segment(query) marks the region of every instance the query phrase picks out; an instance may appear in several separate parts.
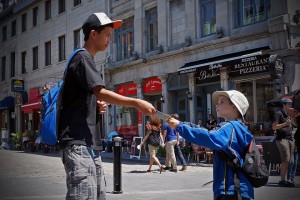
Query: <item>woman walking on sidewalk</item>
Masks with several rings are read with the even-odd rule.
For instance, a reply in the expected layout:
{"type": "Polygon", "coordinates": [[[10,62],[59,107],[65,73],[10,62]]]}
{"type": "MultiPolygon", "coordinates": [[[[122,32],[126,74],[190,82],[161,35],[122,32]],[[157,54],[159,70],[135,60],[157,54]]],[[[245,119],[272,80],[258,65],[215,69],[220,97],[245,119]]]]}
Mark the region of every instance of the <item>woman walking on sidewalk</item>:
{"type": "MultiPolygon", "coordinates": [[[[147,131],[146,135],[142,141],[140,145],[142,146],[147,139],[148,143],[148,147],[150,155],[150,159],[149,168],[147,171],[148,172],[152,172],[152,166],[154,162],[159,166],[160,172],[161,173],[163,169],[163,168],[156,155],[157,150],[163,140],[162,134],[161,131],[161,126],[160,119],[155,116],[151,115],[149,119],[149,124],[146,125],[146,129],[147,131]]],[[[162,143],[162,146],[164,146],[164,143],[162,143]]]]}

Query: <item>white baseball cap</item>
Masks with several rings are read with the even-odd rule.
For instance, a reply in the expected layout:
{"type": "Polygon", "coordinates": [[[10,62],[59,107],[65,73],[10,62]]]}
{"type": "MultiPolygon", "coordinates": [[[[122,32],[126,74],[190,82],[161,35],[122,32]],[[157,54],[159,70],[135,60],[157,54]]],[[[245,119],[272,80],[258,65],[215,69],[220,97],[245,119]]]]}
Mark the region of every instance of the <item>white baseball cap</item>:
{"type": "Polygon", "coordinates": [[[112,21],[112,20],[108,18],[108,17],[105,13],[101,12],[97,13],[94,13],[87,18],[87,19],[82,26],[83,32],[84,34],[89,33],[92,29],[100,27],[105,25],[112,24],[113,28],[114,29],[118,28],[122,25],[123,21],[121,20],[112,21]]]}
{"type": "Polygon", "coordinates": [[[212,98],[214,103],[217,104],[220,96],[225,96],[229,98],[236,107],[242,116],[243,117],[246,113],[249,107],[249,104],[247,98],[240,92],[236,90],[230,90],[226,91],[217,91],[213,93],[212,98]]]}

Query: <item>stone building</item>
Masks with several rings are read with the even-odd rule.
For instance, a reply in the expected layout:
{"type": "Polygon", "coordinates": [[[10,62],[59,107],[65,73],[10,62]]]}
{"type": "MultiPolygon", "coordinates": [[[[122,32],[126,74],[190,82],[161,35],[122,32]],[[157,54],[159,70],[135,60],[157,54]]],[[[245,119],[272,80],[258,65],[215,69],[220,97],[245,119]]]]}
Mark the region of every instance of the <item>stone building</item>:
{"type": "MultiPolygon", "coordinates": [[[[107,88],[123,95],[144,99],[154,104],[157,109],[167,113],[178,113],[181,120],[195,121],[200,118],[205,122],[209,114],[217,115],[210,96],[215,90],[239,89],[249,98],[250,106],[246,119],[253,131],[262,126],[266,133],[271,132],[270,127],[274,110],[266,105],[267,101],[284,94],[299,89],[300,81],[300,27],[299,23],[300,7],[296,0],[264,0],[256,1],[234,0],[118,0],[110,1],[106,0],[42,1],[25,0],[21,1],[2,0],[3,9],[0,15],[1,37],[0,68],[0,101],[10,96],[15,99],[14,106],[1,106],[0,126],[7,124],[11,130],[38,129],[40,108],[39,100],[45,91],[61,79],[67,58],[75,48],[82,46],[83,38],[80,29],[84,19],[93,12],[106,12],[113,19],[123,19],[123,26],[114,32],[111,45],[107,51],[97,55],[95,59],[98,70],[103,71],[107,88]]],[[[135,109],[111,105],[103,118],[103,129],[107,133],[116,127],[125,139],[137,135],[143,136],[147,118],[135,109]]]]}

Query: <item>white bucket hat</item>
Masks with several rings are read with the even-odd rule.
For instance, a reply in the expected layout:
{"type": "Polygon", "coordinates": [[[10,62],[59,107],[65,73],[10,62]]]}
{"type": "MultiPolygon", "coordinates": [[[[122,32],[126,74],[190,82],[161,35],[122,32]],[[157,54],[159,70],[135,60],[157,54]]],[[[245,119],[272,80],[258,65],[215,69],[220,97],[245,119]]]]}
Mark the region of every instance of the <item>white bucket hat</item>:
{"type": "Polygon", "coordinates": [[[225,96],[229,98],[236,107],[242,116],[243,117],[246,113],[249,107],[249,104],[247,98],[240,92],[236,90],[230,90],[226,91],[217,91],[213,93],[212,98],[214,103],[217,104],[220,96],[225,96]]]}

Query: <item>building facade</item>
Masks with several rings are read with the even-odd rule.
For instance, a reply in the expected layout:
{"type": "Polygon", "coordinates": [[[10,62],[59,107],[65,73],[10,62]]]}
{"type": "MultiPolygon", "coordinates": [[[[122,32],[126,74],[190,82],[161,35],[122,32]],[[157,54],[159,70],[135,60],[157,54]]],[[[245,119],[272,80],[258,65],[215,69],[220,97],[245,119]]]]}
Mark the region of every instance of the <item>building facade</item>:
{"type": "MultiPolygon", "coordinates": [[[[165,0],[161,1],[141,0],[119,0],[112,3],[110,9],[113,17],[124,21],[123,27],[115,32],[114,42],[110,49],[111,56],[105,66],[107,87],[124,95],[137,97],[151,102],[157,109],[167,113],[178,113],[181,120],[196,122],[199,118],[205,123],[209,114],[217,115],[211,97],[214,91],[222,89],[238,89],[247,96],[250,106],[246,116],[246,120],[251,130],[260,134],[272,134],[271,126],[274,112],[266,103],[273,98],[298,89],[300,85],[300,73],[299,66],[300,62],[299,47],[300,43],[299,6],[296,1],[266,0],[256,1],[234,0],[165,0]],[[131,94],[126,93],[126,88],[128,84],[134,87],[135,93],[131,94]],[[124,93],[119,92],[120,87],[124,93]]],[[[115,125],[126,138],[126,134],[132,134],[143,135],[143,128],[147,118],[141,116],[137,110],[118,107],[113,115],[117,116],[115,125]]]]}
{"type": "MultiPolygon", "coordinates": [[[[266,105],[266,102],[285,93],[299,89],[300,81],[300,44],[299,5],[296,0],[263,0],[257,1],[235,0],[230,1],[224,0],[121,0],[107,1],[88,0],[60,1],[56,0],[36,1],[31,0],[15,1],[2,1],[3,9],[0,15],[1,35],[0,70],[0,100],[10,97],[14,97],[14,105],[0,107],[4,117],[0,117],[1,125],[13,130],[38,130],[40,119],[40,97],[61,79],[67,58],[75,48],[82,46],[83,38],[80,28],[87,16],[94,12],[105,12],[113,19],[123,19],[123,26],[114,32],[111,45],[107,51],[99,54],[94,58],[99,71],[103,71],[107,88],[125,96],[137,97],[151,102],[157,109],[167,113],[179,113],[180,119],[195,122],[199,119],[206,121],[209,114],[217,115],[210,95],[216,90],[238,89],[246,95],[251,105],[245,119],[254,131],[261,126],[267,133],[271,131],[272,116],[274,111],[266,105]]],[[[144,135],[144,127],[147,120],[137,109],[118,106],[109,106],[107,113],[103,117],[103,129],[106,135],[115,128],[125,139],[144,135]]]]}
{"type": "MultiPolygon", "coordinates": [[[[67,57],[77,48],[83,46],[83,35],[80,29],[85,19],[92,13],[101,11],[104,12],[108,9],[108,1],[104,2],[95,0],[76,0],[72,1],[60,0],[45,0],[41,1],[27,0],[20,0],[16,1],[8,0],[1,0],[0,24],[1,30],[0,72],[1,76],[0,83],[0,98],[1,102],[5,102],[3,106],[0,106],[0,127],[9,129],[9,132],[22,131],[29,130],[38,131],[41,120],[40,101],[44,93],[56,84],[62,79],[67,57]]],[[[102,71],[103,66],[107,52],[97,54],[95,58],[98,70],[102,71]]]]}

